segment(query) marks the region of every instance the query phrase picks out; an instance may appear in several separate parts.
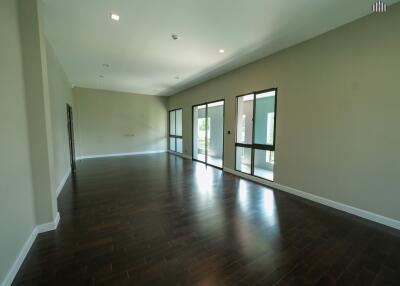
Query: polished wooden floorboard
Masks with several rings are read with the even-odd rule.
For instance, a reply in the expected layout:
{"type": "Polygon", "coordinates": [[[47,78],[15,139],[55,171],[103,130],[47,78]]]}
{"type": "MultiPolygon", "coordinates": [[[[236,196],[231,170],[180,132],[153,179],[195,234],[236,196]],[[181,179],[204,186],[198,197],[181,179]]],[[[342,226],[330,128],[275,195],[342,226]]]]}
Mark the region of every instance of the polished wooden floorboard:
{"type": "Polygon", "coordinates": [[[61,219],[57,230],[39,235],[29,253],[15,280],[14,285],[261,285],[400,285],[400,237],[398,232],[341,212],[247,181],[213,168],[168,154],[149,155],[85,160],[78,163],[77,175],[74,180],[70,178],[58,199],[61,219]]]}

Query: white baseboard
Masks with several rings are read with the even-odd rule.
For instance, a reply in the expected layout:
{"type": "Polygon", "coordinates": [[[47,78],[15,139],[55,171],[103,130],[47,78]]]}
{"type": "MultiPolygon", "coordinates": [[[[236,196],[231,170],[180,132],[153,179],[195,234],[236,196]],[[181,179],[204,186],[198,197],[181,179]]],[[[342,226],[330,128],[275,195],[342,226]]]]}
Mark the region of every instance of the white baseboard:
{"type": "Polygon", "coordinates": [[[16,259],[11,267],[11,268],[7,274],[1,285],[4,286],[10,286],[12,283],[21,266],[34,242],[37,236],[38,232],[37,228],[35,227],[29,236],[16,259]]]}
{"type": "Polygon", "coordinates": [[[48,223],[37,225],[36,227],[38,231],[38,233],[41,233],[54,230],[57,229],[58,224],[60,219],[60,215],[58,211],[53,221],[48,223]]]}
{"type": "Polygon", "coordinates": [[[115,157],[124,156],[141,155],[145,154],[164,153],[168,151],[166,150],[154,150],[152,151],[133,152],[123,153],[108,154],[92,155],[83,155],[76,158],[78,160],[89,159],[96,158],[115,157]]]}
{"type": "Polygon", "coordinates": [[[26,257],[36,238],[38,234],[56,229],[60,220],[60,216],[58,211],[52,223],[51,222],[35,226],[19,253],[16,259],[12,265],[10,269],[5,278],[1,284],[3,286],[10,286],[18,272],[26,257]]]}
{"type": "Polygon", "coordinates": [[[56,190],[56,197],[58,197],[62,190],[71,172],[71,170],[70,168],[64,176],[56,190]]]}
{"type": "Polygon", "coordinates": [[[192,160],[192,157],[189,156],[182,153],[175,152],[170,150],[168,150],[168,153],[178,156],[179,156],[186,159],[191,160],[192,160]]]}
{"type": "Polygon", "coordinates": [[[371,212],[338,202],[322,197],[302,191],[296,189],[291,187],[286,186],[273,182],[245,174],[229,168],[222,169],[227,172],[235,175],[279,190],[310,200],[324,205],[330,207],[337,209],[374,222],[396,229],[400,230],[400,221],[371,212]]]}

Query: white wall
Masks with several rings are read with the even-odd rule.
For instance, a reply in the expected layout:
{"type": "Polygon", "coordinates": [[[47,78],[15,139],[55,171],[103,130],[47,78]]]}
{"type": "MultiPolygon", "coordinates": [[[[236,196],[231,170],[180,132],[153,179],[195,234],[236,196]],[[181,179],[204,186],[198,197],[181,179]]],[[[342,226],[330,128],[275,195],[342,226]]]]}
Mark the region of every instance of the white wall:
{"type": "Polygon", "coordinates": [[[47,41],[47,60],[49,83],[50,103],[52,127],[52,135],[54,152],[54,176],[55,188],[59,187],[65,177],[70,171],[70,164],[67,121],[67,110],[66,105],[67,103],[73,107],[73,92],[72,87],[51,45],[47,41]]]}
{"type": "Polygon", "coordinates": [[[54,220],[58,213],[56,197],[54,191],[55,187],[54,174],[54,154],[52,132],[51,110],[48,77],[46,42],[42,30],[40,18],[40,6],[38,0],[29,1],[19,0],[19,20],[22,52],[25,92],[27,111],[29,140],[32,171],[32,179],[34,192],[36,223],[41,224],[54,220]]]}
{"type": "Polygon", "coordinates": [[[20,39],[17,7],[16,0],[1,0],[0,5],[0,36],[1,40],[0,51],[0,135],[0,239],[0,285],[6,276],[35,225],[35,217],[28,136],[22,60],[20,39]]]}
{"type": "Polygon", "coordinates": [[[77,156],[86,156],[141,152],[158,151],[167,149],[167,110],[165,97],[144,95],[80,88],[75,88],[74,91],[76,140],[77,156]]]}
{"type": "Polygon", "coordinates": [[[2,41],[0,48],[0,132],[1,136],[0,165],[0,285],[10,285],[37,233],[53,229],[56,225],[58,216],[55,190],[69,166],[65,103],[72,103],[72,89],[54,53],[48,45],[41,30],[40,17],[40,8],[37,1],[27,1],[5,0],[0,2],[0,37],[2,41]]]}
{"type": "Polygon", "coordinates": [[[400,170],[400,135],[399,128],[400,116],[399,75],[400,59],[399,55],[400,45],[399,29],[400,25],[400,4],[390,6],[387,13],[371,15],[293,47],[169,97],[169,109],[183,108],[183,137],[185,154],[190,156],[192,148],[192,128],[191,123],[192,105],[225,98],[225,126],[224,151],[225,167],[234,169],[235,151],[235,96],[259,90],[278,87],[277,108],[277,123],[275,181],[280,184],[394,219],[400,220],[400,195],[398,181],[400,170]]]}

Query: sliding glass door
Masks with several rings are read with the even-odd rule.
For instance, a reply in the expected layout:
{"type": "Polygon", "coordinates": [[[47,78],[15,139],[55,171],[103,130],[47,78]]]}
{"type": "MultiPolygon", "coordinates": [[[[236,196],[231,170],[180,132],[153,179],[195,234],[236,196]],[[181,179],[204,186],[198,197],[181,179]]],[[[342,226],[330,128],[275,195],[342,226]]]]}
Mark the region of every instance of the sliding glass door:
{"type": "Polygon", "coordinates": [[[224,124],[224,100],[207,103],[199,105],[193,106],[193,159],[219,168],[223,168],[223,146],[224,124]]]}
{"type": "Polygon", "coordinates": [[[182,134],[182,109],[177,109],[169,112],[169,148],[170,150],[175,152],[182,153],[183,149],[182,134]]]}
{"type": "Polygon", "coordinates": [[[207,126],[206,117],[207,119],[206,110],[206,105],[202,105],[198,106],[194,106],[193,109],[193,159],[203,162],[206,162],[206,144],[207,146],[206,138],[207,126]]]}
{"type": "Polygon", "coordinates": [[[237,97],[236,146],[236,156],[235,169],[242,172],[269,180],[273,181],[274,177],[275,147],[276,108],[277,89],[269,89],[271,90],[262,91],[237,97]]]}
{"type": "Polygon", "coordinates": [[[208,131],[206,135],[208,136],[207,152],[207,162],[211,165],[223,168],[223,150],[224,120],[224,101],[219,101],[217,102],[207,104],[207,112],[209,120],[207,127],[208,127],[208,131]]]}

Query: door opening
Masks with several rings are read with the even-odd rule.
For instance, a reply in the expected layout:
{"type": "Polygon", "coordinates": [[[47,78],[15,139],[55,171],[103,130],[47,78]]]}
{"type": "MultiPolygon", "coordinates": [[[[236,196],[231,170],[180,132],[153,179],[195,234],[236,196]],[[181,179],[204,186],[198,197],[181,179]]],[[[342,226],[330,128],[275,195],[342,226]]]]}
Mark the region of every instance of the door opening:
{"type": "Polygon", "coordinates": [[[73,118],[73,113],[72,108],[68,103],[67,105],[67,120],[68,134],[69,146],[70,156],[70,160],[71,172],[74,174],[76,171],[75,149],[74,144],[74,137],[73,118]]]}

